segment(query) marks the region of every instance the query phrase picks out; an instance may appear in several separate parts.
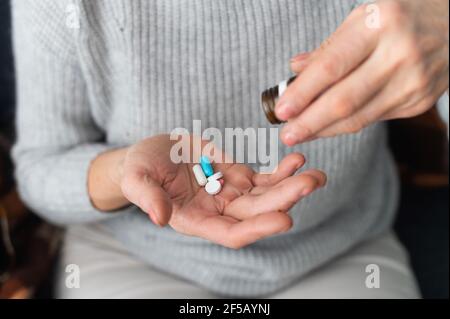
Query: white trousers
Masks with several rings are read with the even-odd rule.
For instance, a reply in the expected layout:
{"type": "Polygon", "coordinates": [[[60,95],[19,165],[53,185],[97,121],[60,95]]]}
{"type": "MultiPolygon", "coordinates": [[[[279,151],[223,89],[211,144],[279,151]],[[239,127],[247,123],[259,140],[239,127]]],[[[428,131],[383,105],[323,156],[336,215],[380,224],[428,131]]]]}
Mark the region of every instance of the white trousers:
{"type": "MultiPolygon", "coordinates": [[[[134,257],[102,227],[97,225],[70,227],[66,233],[60,261],[56,286],[56,298],[192,298],[218,298],[213,294],[191,283],[156,270],[134,257]],[[79,269],[79,279],[75,278],[77,271],[79,269]],[[72,268],[68,265],[76,265],[77,269],[72,268]]],[[[344,255],[332,261],[311,273],[284,290],[275,294],[271,298],[304,299],[309,298],[421,298],[410,267],[407,254],[393,233],[391,232],[374,240],[363,243],[344,255]],[[368,288],[367,283],[371,286],[377,283],[376,274],[379,273],[379,288],[368,288]],[[375,269],[365,269],[369,265],[378,265],[379,272],[375,269]]]]}

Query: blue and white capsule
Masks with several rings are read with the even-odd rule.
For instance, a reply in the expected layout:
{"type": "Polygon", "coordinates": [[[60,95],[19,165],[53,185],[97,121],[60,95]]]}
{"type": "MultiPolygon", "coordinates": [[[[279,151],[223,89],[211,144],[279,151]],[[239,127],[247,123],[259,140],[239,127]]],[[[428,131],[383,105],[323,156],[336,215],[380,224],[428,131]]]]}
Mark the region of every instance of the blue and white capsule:
{"type": "Polygon", "coordinates": [[[214,171],[210,161],[208,157],[206,156],[201,156],[200,160],[200,164],[204,173],[206,177],[209,177],[213,175],[214,173],[214,171]]]}

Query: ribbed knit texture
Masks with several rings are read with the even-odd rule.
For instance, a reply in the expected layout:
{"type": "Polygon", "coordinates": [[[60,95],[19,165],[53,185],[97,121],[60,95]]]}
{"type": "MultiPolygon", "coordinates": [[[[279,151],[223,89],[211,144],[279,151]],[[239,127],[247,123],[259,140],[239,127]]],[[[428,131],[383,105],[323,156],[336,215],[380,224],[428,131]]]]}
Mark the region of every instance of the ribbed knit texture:
{"type": "Polygon", "coordinates": [[[103,151],[118,146],[129,145],[151,135],[170,132],[175,127],[192,128],[192,119],[202,119],[203,128],[212,127],[269,127],[258,103],[261,91],[290,76],[288,59],[297,53],[314,49],[336,29],[357,3],[352,0],[99,0],[80,1],[58,0],[16,0],[13,4],[16,63],[18,80],[18,142],[14,149],[20,191],[27,204],[45,218],[60,224],[100,222],[108,226],[130,251],[155,267],[189,280],[221,295],[244,296],[266,295],[280,289],[360,242],[384,231],[390,227],[397,204],[398,188],[396,175],[386,144],[384,125],[372,126],[358,134],[320,140],[289,149],[279,145],[280,158],[293,151],[303,152],[308,160],[307,166],[324,170],[330,178],[327,187],[302,201],[291,211],[295,226],[289,233],[264,240],[238,251],[224,248],[201,239],[180,235],[170,228],[159,229],[134,207],[118,214],[106,214],[96,211],[89,201],[86,185],[89,162],[103,151]],[[66,8],[70,2],[80,7],[81,29],[75,30],[66,27],[66,8]]]}

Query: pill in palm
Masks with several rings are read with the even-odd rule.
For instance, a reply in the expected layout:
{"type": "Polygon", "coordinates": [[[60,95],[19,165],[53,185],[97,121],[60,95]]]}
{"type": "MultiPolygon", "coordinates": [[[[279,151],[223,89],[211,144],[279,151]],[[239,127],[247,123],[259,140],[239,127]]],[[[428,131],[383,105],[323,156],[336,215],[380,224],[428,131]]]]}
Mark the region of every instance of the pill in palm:
{"type": "Polygon", "coordinates": [[[199,186],[205,186],[207,183],[207,178],[203,171],[202,167],[198,164],[197,164],[193,166],[193,172],[196,180],[199,186]]]}
{"type": "Polygon", "coordinates": [[[200,164],[206,177],[209,177],[213,175],[214,173],[213,168],[210,161],[208,157],[204,156],[201,156],[200,160],[200,164]]]}
{"type": "Polygon", "coordinates": [[[205,191],[210,195],[215,195],[219,194],[222,189],[222,184],[217,180],[210,180],[212,181],[208,181],[205,187],[205,191]]]}
{"type": "Polygon", "coordinates": [[[207,178],[208,181],[219,180],[223,178],[223,174],[220,172],[218,172],[212,175],[207,178]]]}

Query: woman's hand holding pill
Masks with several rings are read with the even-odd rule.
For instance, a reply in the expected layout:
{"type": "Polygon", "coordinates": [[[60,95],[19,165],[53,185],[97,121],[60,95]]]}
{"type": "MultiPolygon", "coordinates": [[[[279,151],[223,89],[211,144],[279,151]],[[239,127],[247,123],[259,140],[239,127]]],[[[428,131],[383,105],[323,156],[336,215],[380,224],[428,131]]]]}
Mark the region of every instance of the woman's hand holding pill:
{"type": "Polygon", "coordinates": [[[263,238],[290,230],[292,223],[288,210],[302,198],[325,185],[326,177],[322,172],[311,170],[294,175],[304,164],[304,157],[297,153],[289,155],[283,159],[276,171],[270,175],[257,174],[245,164],[213,163],[214,171],[222,173],[223,185],[219,193],[214,196],[207,193],[203,187],[198,184],[193,172],[193,164],[174,164],[170,157],[170,150],[177,141],[172,141],[167,134],[147,139],[129,148],[121,164],[120,188],[127,199],[147,213],[155,224],[162,226],[169,224],[177,231],[185,234],[200,237],[230,248],[240,248],[263,238]]]}
{"type": "Polygon", "coordinates": [[[330,137],[347,133],[355,133],[377,121],[412,117],[423,113],[430,109],[438,99],[449,88],[449,0],[380,0],[371,4],[362,6],[356,9],[330,39],[314,52],[299,55],[291,60],[292,70],[300,75],[288,87],[276,106],[276,117],[287,122],[281,134],[284,144],[293,145],[320,137],[330,137]]]}

